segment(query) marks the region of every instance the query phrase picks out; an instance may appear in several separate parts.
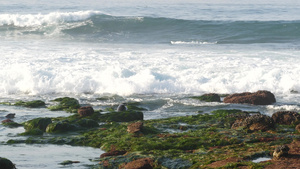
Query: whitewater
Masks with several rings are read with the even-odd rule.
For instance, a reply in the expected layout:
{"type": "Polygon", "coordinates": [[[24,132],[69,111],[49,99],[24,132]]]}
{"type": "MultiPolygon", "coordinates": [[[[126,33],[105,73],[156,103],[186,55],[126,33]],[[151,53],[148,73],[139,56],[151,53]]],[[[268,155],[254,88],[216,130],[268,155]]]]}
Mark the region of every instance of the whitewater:
{"type": "MultiPolygon", "coordinates": [[[[256,2],[224,0],[200,1],[196,0],[152,1],[88,0],[84,1],[74,0],[57,1],[12,0],[0,3],[0,102],[15,102],[19,100],[29,101],[39,99],[51,104],[50,100],[67,96],[77,98],[82,105],[91,105],[96,109],[103,109],[123,102],[134,101],[140,102],[148,111],[143,112],[145,120],[195,114],[198,111],[207,113],[219,108],[258,111],[268,115],[280,110],[300,111],[300,45],[300,2],[293,0],[281,1],[277,0],[256,2]],[[239,92],[254,92],[258,90],[268,90],[275,94],[277,102],[273,105],[266,106],[234,105],[219,103],[206,103],[191,99],[189,97],[208,93],[229,94],[239,92]],[[96,99],[107,96],[114,99],[101,101],[96,99]]],[[[79,160],[81,164],[63,168],[85,168],[96,163],[89,160],[98,157],[104,151],[91,148],[51,145],[40,146],[36,145],[6,145],[6,141],[12,138],[25,138],[17,133],[25,132],[23,128],[10,129],[0,124],[0,155],[9,158],[21,168],[60,168],[58,164],[64,160],[79,160]],[[32,154],[32,148],[38,153],[32,154]],[[47,150],[61,150],[56,152],[47,150]]],[[[19,123],[38,117],[48,117],[69,116],[64,112],[51,112],[46,109],[34,109],[0,105],[0,121],[9,113],[17,113],[15,121],[19,123]]]]}

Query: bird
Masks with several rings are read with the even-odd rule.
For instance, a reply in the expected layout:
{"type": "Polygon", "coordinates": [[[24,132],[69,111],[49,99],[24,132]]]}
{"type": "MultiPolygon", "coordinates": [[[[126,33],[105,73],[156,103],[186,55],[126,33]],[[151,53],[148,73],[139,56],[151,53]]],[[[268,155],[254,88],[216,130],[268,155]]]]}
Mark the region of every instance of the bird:
{"type": "Polygon", "coordinates": [[[117,108],[117,112],[120,112],[128,110],[127,109],[126,105],[128,104],[125,103],[120,104],[117,108]]]}

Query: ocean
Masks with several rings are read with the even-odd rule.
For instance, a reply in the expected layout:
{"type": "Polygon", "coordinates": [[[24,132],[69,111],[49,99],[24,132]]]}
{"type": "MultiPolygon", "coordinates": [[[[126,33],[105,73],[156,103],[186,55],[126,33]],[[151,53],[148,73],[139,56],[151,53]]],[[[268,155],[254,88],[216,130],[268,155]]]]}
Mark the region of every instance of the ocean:
{"type": "MultiPolygon", "coordinates": [[[[121,102],[136,101],[141,102],[148,111],[144,111],[144,119],[150,119],[189,115],[199,111],[207,112],[221,108],[230,109],[235,108],[258,111],[268,115],[280,110],[300,111],[300,11],[300,2],[295,0],[280,1],[276,0],[249,1],[217,0],[206,1],[196,0],[163,0],[159,1],[117,0],[87,0],[83,1],[75,0],[49,1],[45,0],[10,0],[0,4],[0,102],[11,102],[41,99],[47,103],[54,98],[66,96],[77,98],[81,104],[88,104],[100,109],[116,105],[121,102]],[[254,92],[258,90],[268,90],[275,94],[277,102],[273,105],[265,106],[235,105],[220,103],[206,103],[191,99],[188,97],[209,93],[229,94],[239,92],[254,92]],[[102,102],[96,98],[112,95],[114,99],[102,102]]],[[[50,145],[43,146],[27,145],[8,145],[4,143],[9,139],[25,137],[16,135],[25,129],[10,129],[0,125],[0,155],[10,159],[20,168],[58,168],[63,153],[71,159],[83,161],[78,165],[70,168],[83,168],[87,164],[94,164],[88,160],[97,157],[104,152],[99,149],[50,145]],[[38,154],[33,159],[31,150],[38,154]],[[46,148],[60,151],[47,152],[46,148]]],[[[4,105],[0,105],[0,121],[9,113],[16,113],[15,122],[22,122],[39,117],[68,116],[65,112],[51,112],[46,109],[30,109],[4,105]]]]}

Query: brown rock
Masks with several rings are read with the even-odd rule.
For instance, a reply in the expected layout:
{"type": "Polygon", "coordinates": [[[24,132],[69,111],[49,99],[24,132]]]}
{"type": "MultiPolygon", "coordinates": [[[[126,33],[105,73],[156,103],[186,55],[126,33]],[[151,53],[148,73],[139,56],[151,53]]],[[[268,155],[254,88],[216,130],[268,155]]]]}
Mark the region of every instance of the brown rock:
{"type": "Polygon", "coordinates": [[[7,118],[15,118],[15,113],[10,113],[5,116],[7,118]]]}
{"type": "Polygon", "coordinates": [[[276,102],[275,95],[268,91],[258,91],[254,93],[247,92],[243,93],[241,93],[233,94],[228,96],[224,98],[224,103],[244,103],[256,105],[268,105],[273,103],[276,102]]]}
{"type": "Polygon", "coordinates": [[[109,156],[114,156],[123,155],[128,152],[125,151],[113,150],[108,152],[107,152],[100,155],[100,158],[108,157],[109,156]]]}
{"type": "Polygon", "coordinates": [[[300,124],[298,124],[295,128],[300,134],[300,124]]]}
{"type": "Polygon", "coordinates": [[[239,119],[235,121],[231,127],[233,129],[237,129],[241,127],[244,128],[254,131],[258,131],[260,130],[265,131],[274,127],[274,122],[272,118],[268,116],[259,114],[251,116],[244,118],[246,119],[239,119]]]}
{"type": "Polygon", "coordinates": [[[5,120],[3,120],[2,123],[10,123],[15,122],[13,120],[7,119],[5,120]]]}
{"type": "Polygon", "coordinates": [[[150,158],[141,158],[143,159],[138,159],[128,163],[123,167],[126,169],[153,169],[153,160],[150,158]]]}
{"type": "Polygon", "coordinates": [[[84,117],[92,115],[94,113],[94,109],[90,106],[84,106],[86,107],[80,107],[78,110],[78,114],[81,116],[79,117],[84,117]]]}
{"type": "Polygon", "coordinates": [[[298,112],[284,111],[280,111],[282,112],[277,112],[272,115],[272,117],[275,123],[281,124],[288,125],[292,124],[298,121],[300,121],[300,114],[298,112]]]}
{"type": "Polygon", "coordinates": [[[127,126],[127,131],[130,133],[136,133],[141,131],[143,127],[143,123],[141,122],[137,122],[133,123],[127,126]]]}
{"type": "Polygon", "coordinates": [[[286,157],[288,155],[289,147],[286,145],[279,145],[281,146],[277,146],[274,151],[273,153],[273,157],[277,158],[282,157],[286,157]]]}

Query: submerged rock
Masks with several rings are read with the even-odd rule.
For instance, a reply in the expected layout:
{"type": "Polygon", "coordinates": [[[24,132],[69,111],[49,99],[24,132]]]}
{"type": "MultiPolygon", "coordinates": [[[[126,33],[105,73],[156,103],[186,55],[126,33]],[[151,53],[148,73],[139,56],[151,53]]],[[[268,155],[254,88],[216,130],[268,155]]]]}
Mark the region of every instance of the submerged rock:
{"type": "Polygon", "coordinates": [[[286,145],[279,145],[281,146],[277,146],[274,151],[273,153],[273,157],[277,158],[282,157],[284,157],[288,155],[289,147],[286,145]]]}
{"type": "Polygon", "coordinates": [[[241,93],[233,94],[228,96],[224,98],[224,103],[243,103],[257,105],[268,105],[276,102],[275,95],[268,91],[258,91],[254,93],[247,92],[243,93],[241,93]]]}
{"type": "Polygon", "coordinates": [[[24,123],[24,128],[27,130],[33,129],[37,128],[43,131],[46,131],[47,126],[51,123],[52,123],[52,122],[51,118],[35,118],[37,119],[30,120],[24,123]]]}
{"type": "Polygon", "coordinates": [[[0,168],[3,169],[15,169],[15,165],[9,160],[5,158],[0,157],[0,168]]]}
{"type": "Polygon", "coordinates": [[[269,129],[274,128],[274,123],[273,119],[268,116],[259,114],[251,116],[244,118],[246,119],[239,119],[234,122],[231,128],[234,129],[243,128],[248,129],[254,131],[258,131],[260,130],[265,131],[269,129]]]}
{"type": "Polygon", "coordinates": [[[281,124],[288,125],[292,124],[298,121],[300,121],[300,114],[298,112],[284,111],[279,111],[281,112],[277,112],[272,115],[272,117],[275,123],[281,124]]]}
{"type": "Polygon", "coordinates": [[[207,102],[220,102],[221,100],[219,95],[214,93],[208,93],[210,94],[205,94],[200,96],[196,96],[192,97],[192,98],[207,102]]]}
{"type": "Polygon", "coordinates": [[[81,117],[91,116],[94,112],[94,109],[90,106],[83,106],[85,107],[81,107],[78,109],[78,113],[80,116],[81,117]]]}
{"type": "Polygon", "coordinates": [[[150,158],[140,158],[142,159],[138,159],[130,162],[125,165],[121,168],[128,169],[152,169],[153,167],[153,160],[150,158]]]}

